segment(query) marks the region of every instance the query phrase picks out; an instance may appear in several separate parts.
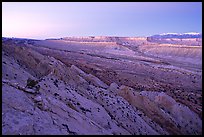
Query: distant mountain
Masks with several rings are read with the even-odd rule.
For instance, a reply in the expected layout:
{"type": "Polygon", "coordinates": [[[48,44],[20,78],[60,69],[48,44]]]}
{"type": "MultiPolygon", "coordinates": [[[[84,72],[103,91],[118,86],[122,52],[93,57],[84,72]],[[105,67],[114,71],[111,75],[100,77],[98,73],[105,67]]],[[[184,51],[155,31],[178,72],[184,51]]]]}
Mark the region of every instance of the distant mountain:
{"type": "Polygon", "coordinates": [[[161,44],[178,44],[182,45],[197,46],[202,46],[202,35],[201,33],[191,32],[189,33],[181,33],[183,34],[177,33],[165,33],[157,35],[152,35],[154,36],[147,37],[147,41],[161,44]]]}
{"type": "Polygon", "coordinates": [[[150,37],[157,38],[177,38],[181,39],[188,38],[202,38],[202,34],[200,33],[194,32],[190,32],[188,33],[165,33],[157,35],[150,36],[150,37]]]}

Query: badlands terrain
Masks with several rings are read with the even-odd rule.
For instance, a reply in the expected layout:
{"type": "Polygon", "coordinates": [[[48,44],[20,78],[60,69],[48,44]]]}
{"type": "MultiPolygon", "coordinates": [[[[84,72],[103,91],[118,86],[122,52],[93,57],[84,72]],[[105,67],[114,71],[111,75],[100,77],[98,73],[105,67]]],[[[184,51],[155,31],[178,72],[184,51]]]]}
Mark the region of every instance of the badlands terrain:
{"type": "Polygon", "coordinates": [[[69,134],[74,135],[90,135],[94,134],[111,135],[187,135],[202,135],[202,38],[171,38],[149,37],[119,37],[92,36],[88,37],[68,37],[56,39],[37,40],[12,38],[2,38],[2,135],[65,135],[69,134]]]}

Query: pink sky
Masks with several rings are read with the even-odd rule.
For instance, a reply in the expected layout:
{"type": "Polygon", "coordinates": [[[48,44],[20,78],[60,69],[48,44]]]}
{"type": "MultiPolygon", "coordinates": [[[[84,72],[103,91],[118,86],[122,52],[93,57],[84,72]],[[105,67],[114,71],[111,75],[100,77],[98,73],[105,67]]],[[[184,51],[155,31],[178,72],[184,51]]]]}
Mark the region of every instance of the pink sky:
{"type": "Polygon", "coordinates": [[[201,32],[202,26],[202,2],[183,2],[185,3],[177,2],[152,2],[154,3],[146,2],[126,2],[128,3],[120,2],[115,3],[103,2],[104,3],[96,2],[58,2],[34,2],[2,2],[2,31],[3,37],[17,37],[38,38],[42,39],[52,37],[79,36],[88,36],[92,35],[99,36],[146,36],[160,33],[175,32],[181,33],[188,32],[201,32]]]}

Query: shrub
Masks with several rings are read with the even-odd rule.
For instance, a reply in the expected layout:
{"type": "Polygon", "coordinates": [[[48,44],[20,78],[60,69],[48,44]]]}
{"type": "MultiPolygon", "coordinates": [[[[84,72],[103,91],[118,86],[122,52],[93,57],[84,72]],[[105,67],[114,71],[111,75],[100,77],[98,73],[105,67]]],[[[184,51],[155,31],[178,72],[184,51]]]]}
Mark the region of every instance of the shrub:
{"type": "Polygon", "coordinates": [[[56,87],[58,87],[58,83],[57,85],[58,81],[59,80],[56,80],[53,82],[56,87]]]}
{"type": "Polygon", "coordinates": [[[38,81],[33,80],[30,78],[28,78],[26,87],[31,88],[33,88],[37,83],[38,85],[38,81]]]}

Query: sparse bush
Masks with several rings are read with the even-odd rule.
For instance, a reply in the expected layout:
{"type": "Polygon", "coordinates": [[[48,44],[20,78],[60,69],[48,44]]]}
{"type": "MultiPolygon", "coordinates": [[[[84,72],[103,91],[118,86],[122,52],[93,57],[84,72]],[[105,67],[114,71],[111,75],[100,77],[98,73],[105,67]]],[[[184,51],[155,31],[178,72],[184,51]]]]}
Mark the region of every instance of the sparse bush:
{"type": "Polygon", "coordinates": [[[79,101],[78,103],[77,101],[77,105],[80,105],[79,101]]]}
{"type": "Polygon", "coordinates": [[[59,80],[56,80],[53,82],[56,87],[58,87],[58,83],[57,85],[58,81],[59,80]]]}
{"type": "Polygon", "coordinates": [[[38,85],[38,81],[33,80],[30,78],[28,78],[26,87],[31,88],[33,88],[37,83],[38,85]]]}
{"type": "Polygon", "coordinates": [[[58,93],[54,93],[54,96],[59,96],[59,94],[58,93]]]}

